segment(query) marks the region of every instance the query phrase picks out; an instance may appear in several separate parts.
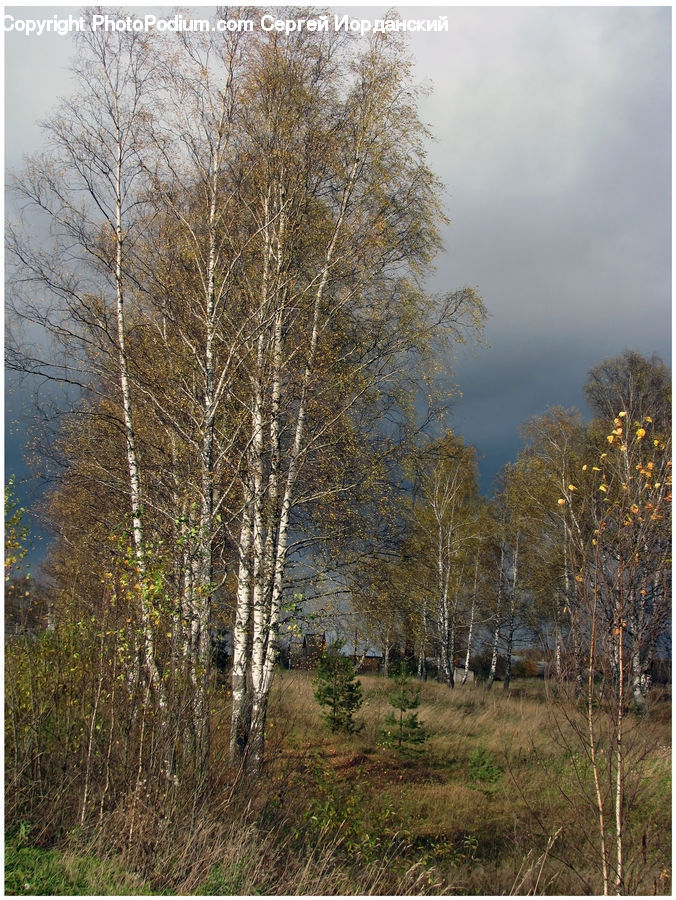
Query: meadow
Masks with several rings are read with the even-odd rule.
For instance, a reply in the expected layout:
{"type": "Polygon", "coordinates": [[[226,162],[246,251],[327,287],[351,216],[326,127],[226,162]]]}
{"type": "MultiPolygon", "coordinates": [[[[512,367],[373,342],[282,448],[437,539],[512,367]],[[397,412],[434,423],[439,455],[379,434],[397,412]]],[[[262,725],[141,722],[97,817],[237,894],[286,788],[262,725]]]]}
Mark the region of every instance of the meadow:
{"type": "MultiPolygon", "coordinates": [[[[506,694],[499,682],[488,692],[481,684],[460,686],[454,690],[430,680],[422,685],[418,715],[427,739],[409,750],[383,745],[382,731],[394,685],[376,674],[360,676],[365,701],[356,718],[362,727],[353,735],[334,734],[325,726],[313,694],[313,673],[278,671],[268,721],[267,763],[262,774],[248,782],[225,764],[200,808],[137,808],[136,840],[126,844],[114,837],[125,832],[126,823],[113,817],[92,831],[72,829],[47,847],[38,823],[11,827],[6,837],[6,892],[12,894],[196,894],[200,895],[493,894],[601,894],[597,820],[590,771],[583,745],[577,741],[569,704],[539,679],[516,679],[506,694]]],[[[647,715],[629,718],[625,742],[626,774],[625,851],[626,894],[671,894],[671,707],[669,694],[654,691],[647,715]]],[[[225,689],[214,700],[213,757],[227,759],[230,707],[225,689]]]]}

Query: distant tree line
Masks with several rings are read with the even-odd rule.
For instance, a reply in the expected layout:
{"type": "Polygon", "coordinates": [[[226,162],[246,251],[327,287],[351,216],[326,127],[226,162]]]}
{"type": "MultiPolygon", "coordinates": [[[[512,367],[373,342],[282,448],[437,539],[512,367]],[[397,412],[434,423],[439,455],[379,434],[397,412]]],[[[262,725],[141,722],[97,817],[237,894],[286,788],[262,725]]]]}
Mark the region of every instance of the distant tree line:
{"type": "Polygon", "coordinates": [[[437,677],[453,688],[457,672],[480,660],[488,688],[499,674],[508,690],[513,669],[517,636],[521,651],[537,652],[551,676],[579,683],[585,670],[592,630],[617,679],[621,664],[635,705],[644,709],[653,665],[671,652],[668,640],[671,618],[671,374],[661,360],[629,351],[590,370],[585,392],[594,418],[586,425],[578,411],[554,408],[522,425],[524,446],[516,462],[503,468],[491,499],[479,497],[476,452],[450,431],[421,448],[411,462],[411,490],[400,513],[406,522],[397,545],[364,560],[353,572],[353,597],[366,631],[383,650],[386,669],[391,655],[405,653],[417,662],[417,673],[424,678],[431,663],[437,677]]]}

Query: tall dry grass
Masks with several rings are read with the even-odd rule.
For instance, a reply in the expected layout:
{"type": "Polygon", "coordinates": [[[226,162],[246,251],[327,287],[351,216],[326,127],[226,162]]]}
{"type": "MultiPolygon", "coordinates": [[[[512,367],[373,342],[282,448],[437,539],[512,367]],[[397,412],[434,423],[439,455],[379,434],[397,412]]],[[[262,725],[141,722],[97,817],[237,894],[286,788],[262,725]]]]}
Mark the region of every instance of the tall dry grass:
{"type": "MultiPolygon", "coordinates": [[[[378,729],[388,711],[391,688],[385,679],[367,675],[361,678],[365,700],[361,715],[365,727],[352,741],[335,741],[321,731],[312,702],[311,680],[306,673],[290,673],[280,680],[277,702],[279,720],[289,722],[295,715],[305,736],[315,734],[315,745],[333,761],[334,777],[364,792],[374,821],[380,809],[409,842],[409,860],[437,866],[438,890],[486,893],[519,892],[599,893],[600,885],[595,808],[583,758],[585,753],[561,708],[568,698],[553,696],[541,680],[513,681],[513,689],[505,694],[499,685],[489,692],[480,685],[459,687],[454,691],[432,681],[422,685],[419,716],[429,735],[423,755],[405,761],[378,745],[378,729]]],[[[628,886],[633,892],[666,893],[671,879],[670,808],[670,701],[657,698],[648,717],[631,716],[626,750],[633,771],[628,775],[626,805],[628,886]]],[[[297,732],[299,747],[305,741],[297,732]]]]}
{"type": "MultiPolygon", "coordinates": [[[[103,856],[114,856],[157,892],[248,895],[421,894],[598,893],[598,866],[593,853],[594,811],[577,776],[581,769],[572,743],[563,739],[566,727],[542,681],[515,681],[511,692],[468,685],[452,690],[433,682],[422,683],[418,714],[428,736],[421,752],[401,755],[378,740],[394,688],[386,678],[361,675],[365,703],[358,716],[363,726],[355,736],[333,735],[322,723],[310,672],[278,671],[270,703],[266,767],[256,779],[246,782],[228,764],[229,702],[225,688],[214,686],[210,782],[197,796],[190,778],[167,785],[138,782],[123,789],[122,747],[116,748],[109,771],[119,777],[113,789],[96,780],[107,773],[105,755],[94,756],[88,795],[106,800],[82,826],[82,773],[68,805],[55,809],[63,788],[49,789],[50,772],[58,772],[58,759],[42,759],[40,803],[35,807],[46,835],[49,816],[58,817],[62,845],[103,856]],[[581,850],[580,833],[589,833],[593,843],[581,850]]],[[[634,728],[646,748],[628,815],[632,836],[632,888],[643,893],[670,893],[670,702],[663,698],[634,728]]],[[[72,748],[68,771],[75,773],[77,759],[86,758],[87,743],[72,748]]],[[[21,794],[20,816],[31,817],[30,794],[21,794]]],[[[63,729],[49,739],[61,750],[67,737],[63,729]]],[[[86,737],[87,716],[72,719],[86,737]]],[[[45,734],[39,746],[48,751],[51,746],[45,734]]],[[[21,784],[31,785],[26,771],[21,784]]]]}

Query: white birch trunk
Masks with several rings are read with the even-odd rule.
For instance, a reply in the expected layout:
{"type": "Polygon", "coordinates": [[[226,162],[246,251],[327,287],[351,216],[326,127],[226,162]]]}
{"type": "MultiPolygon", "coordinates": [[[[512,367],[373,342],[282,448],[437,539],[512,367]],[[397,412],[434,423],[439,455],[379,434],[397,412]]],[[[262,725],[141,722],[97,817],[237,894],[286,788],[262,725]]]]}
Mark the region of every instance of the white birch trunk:
{"type": "Polygon", "coordinates": [[[487,690],[491,689],[495,679],[497,667],[498,654],[500,631],[500,624],[496,616],[496,622],[494,630],[491,660],[488,679],[487,680],[487,690]]]}
{"type": "Polygon", "coordinates": [[[625,689],[624,682],[623,639],[625,626],[622,607],[620,607],[620,613],[617,619],[618,643],[618,672],[616,721],[615,748],[616,763],[615,770],[615,838],[616,860],[615,870],[616,874],[615,886],[617,896],[624,893],[624,865],[623,846],[624,840],[623,831],[624,821],[623,812],[624,790],[624,749],[623,745],[625,689]]]}
{"type": "Polygon", "coordinates": [[[126,340],[126,321],[124,307],[123,247],[124,237],[122,214],[123,141],[119,126],[119,116],[117,97],[113,97],[116,137],[116,155],[114,189],[115,193],[115,252],[116,320],[117,324],[118,362],[125,434],[127,465],[129,477],[134,551],[142,588],[140,592],[142,639],[142,651],[146,675],[161,705],[166,705],[163,689],[155,656],[155,636],[145,590],[146,565],[143,532],[140,469],[133,420],[133,414],[126,340]]]}
{"type": "Polygon", "coordinates": [[[512,581],[510,593],[510,600],[506,652],[506,668],[503,689],[508,692],[511,679],[516,607],[516,597],[518,578],[519,556],[519,546],[520,536],[517,532],[515,543],[514,555],[512,573],[512,581]]]}
{"type": "Polygon", "coordinates": [[[470,662],[472,645],[476,603],[478,578],[479,558],[479,551],[477,551],[477,555],[475,563],[475,568],[471,610],[467,644],[467,648],[465,660],[465,668],[462,680],[463,685],[466,683],[470,666],[470,662]]]}
{"type": "Polygon", "coordinates": [[[498,591],[497,602],[495,616],[495,624],[491,662],[487,684],[487,690],[491,689],[496,676],[498,655],[502,608],[502,590],[504,571],[504,541],[501,545],[498,591]]]}
{"type": "MultiPolygon", "coordinates": [[[[337,242],[342,229],[349,198],[354,187],[358,165],[355,160],[345,188],[332,236],[327,247],[321,273],[313,300],[312,323],[304,368],[300,383],[300,393],[291,447],[288,453],[284,490],[277,509],[279,485],[278,460],[278,443],[281,425],[279,407],[281,388],[280,374],[282,347],[281,316],[273,316],[273,334],[269,345],[264,342],[264,333],[259,336],[257,355],[257,372],[262,373],[265,362],[270,360],[272,366],[271,419],[269,431],[271,442],[271,468],[266,486],[263,480],[264,431],[262,382],[260,373],[255,380],[252,416],[252,449],[250,464],[254,487],[252,508],[252,596],[253,618],[249,668],[251,680],[251,715],[246,742],[246,763],[254,771],[260,766],[263,756],[268,697],[273,680],[288,544],[290,519],[299,467],[304,445],[307,409],[321,328],[321,309],[337,242]],[[265,506],[271,514],[264,523],[265,506]]],[[[265,229],[262,307],[264,314],[272,293],[269,268],[271,241],[269,229],[265,229]]],[[[281,216],[278,235],[278,258],[281,257],[284,221],[281,216]]],[[[279,292],[275,298],[279,304],[283,299],[279,292]]],[[[269,218],[266,198],[265,217],[269,218]]],[[[262,315],[261,323],[268,317],[262,315]]]]}
{"type": "Polygon", "coordinates": [[[232,706],[230,744],[231,761],[235,763],[241,759],[245,750],[248,731],[248,703],[247,680],[248,641],[251,610],[250,579],[251,579],[250,558],[252,541],[251,498],[246,497],[239,543],[239,568],[238,572],[236,616],[233,634],[232,694],[232,706]]]}

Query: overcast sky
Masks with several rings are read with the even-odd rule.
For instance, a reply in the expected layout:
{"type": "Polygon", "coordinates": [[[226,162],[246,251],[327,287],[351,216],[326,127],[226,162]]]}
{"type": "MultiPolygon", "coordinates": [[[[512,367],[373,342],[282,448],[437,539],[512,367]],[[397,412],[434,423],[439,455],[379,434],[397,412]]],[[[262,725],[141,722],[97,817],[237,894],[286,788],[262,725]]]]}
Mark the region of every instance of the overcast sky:
{"type": "MultiPolygon", "coordinates": [[[[411,35],[417,79],[429,81],[434,91],[422,101],[422,116],[437,138],[429,150],[430,164],[446,186],[445,207],[451,223],[444,234],[445,249],[430,285],[436,290],[453,290],[466,284],[478,288],[489,311],[488,348],[461,354],[454,363],[455,379],[463,394],[449,423],[478,449],[484,492],[498,469],[519,452],[519,423],[553,405],[583,407],[582,389],[588,368],[628,347],[670,360],[671,315],[671,120],[671,9],[667,7],[399,7],[405,19],[449,15],[449,32],[411,35]]],[[[68,62],[73,48],[69,36],[5,34],[6,91],[5,166],[16,169],[23,154],[40,148],[40,132],[35,122],[48,116],[57,96],[69,92],[68,62]]],[[[24,17],[77,11],[73,8],[6,8],[4,12],[24,17]]],[[[383,14],[384,7],[350,6],[352,15],[373,19],[383,14]]],[[[17,442],[11,437],[6,448],[8,471],[17,468],[17,442]]]]}
{"type": "Polygon", "coordinates": [[[420,74],[432,79],[435,91],[423,108],[438,140],[430,151],[431,163],[448,187],[447,210],[452,221],[435,283],[449,288],[464,282],[479,288],[491,316],[487,331],[490,348],[457,365],[458,382],[464,394],[453,423],[479,449],[484,490],[499,467],[519,451],[518,424],[552,405],[583,407],[582,389],[588,368],[630,346],[645,354],[656,352],[670,362],[671,314],[671,10],[667,8],[479,8],[450,9],[448,36],[418,35],[412,42],[420,74]]]}

